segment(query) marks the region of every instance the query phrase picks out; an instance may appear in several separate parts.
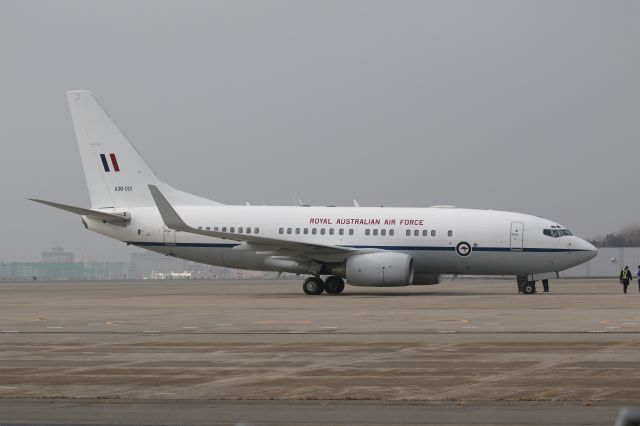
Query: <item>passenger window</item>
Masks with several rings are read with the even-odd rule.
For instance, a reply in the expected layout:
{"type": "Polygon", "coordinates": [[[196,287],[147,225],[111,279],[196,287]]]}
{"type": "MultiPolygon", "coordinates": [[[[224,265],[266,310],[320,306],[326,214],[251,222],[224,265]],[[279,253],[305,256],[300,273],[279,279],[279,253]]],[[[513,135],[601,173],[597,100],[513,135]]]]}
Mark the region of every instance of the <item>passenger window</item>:
{"type": "Polygon", "coordinates": [[[332,235],[334,235],[334,229],[332,228],[329,229],[329,234],[332,235]]]}
{"type": "Polygon", "coordinates": [[[373,235],[376,236],[378,235],[378,229],[374,229],[373,231],[373,235]]]}
{"type": "Polygon", "coordinates": [[[230,227],[230,231],[231,233],[235,233],[235,227],[230,227]]]}
{"type": "Polygon", "coordinates": [[[303,232],[306,236],[308,233],[308,228],[304,228],[303,231],[303,232]]]}
{"type": "Polygon", "coordinates": [[[344,230],[345,229],[341,228],[339,230],[339,235],[344,235],[344,230]]]}
{"type": "Polygon", "coordinates": [[[323,235],[325,234],[325,228],[321,228],[320,230],[320,234],[323,235]]]}
{"type": "Polygon", "coordinates": [[[202,227],[198,227],[198,230],[202,230],[202,227]]]}
{"type": "Polygon", "coordinates": [[[390,236],[394,236],[394,231],[392,228],[390,231],[389,229],[389,234],[390,236]]]}
{"type": "Polygon", "coordinates": [[[365,235],[368,235],[366,236],[370,235],[370,229],[366,229],[365,231],[365,235]]]}
{"type": "Polygon", "coordinates": [[[407,229],[406,232],[406,236],[410,236],[411,235],[411,231],[407,229]]]}
{"type": "Polygon", "coordinates": [[[312,228],[312,234],[315,235],[316,235],[317,231],[317,230],[316,228],[312,228]]]}
{"type": "Polygon", "coordinates": [[[453,236],[453,231],[451,230],[448,231],[448,236],[451,237],[453,236]]]}
{"type": "Polygon", "coordinates": [[[218,227],[214,227],[214,231],[217,231],[215,232],[219,231],[219,228],[218,227]]]}
{"type": "Polygon", "coordinates": [[[349,229],[349,235],[354,235],[354,229],[349,229]]]}
{"type": "Polygon", "coordinates": [[[207,230],[209,231],[210,229],[211,228],[207,226],[206,229],[207,230]]]}
{"type": "Polygon", "coordinates": [[[296,228],[295,230],[295,234],[298,234],[296,235],[300,234],[300,228],[296,228]]]}
{"type": "Polygon", "coordinates": [[[287,234],[291,234],[292,232],[292,228],[287,228],[287,234]]]}
{"type": "Polygon", "coordinates": [[[381,236],[385,236],[386,234],[386,230],[384,229],[383,228],[380,232],[381,236]]]}
{"type": "Polygon", "coordinates": [[[243,231],[243,227],[238,227],[238,233],[242,233],[243,231]]]}
{"type": "Polygon", "coordinates": [[[141,235],[142,231],[141,229],[138,229],[137,232],[138,235],[141,235]]]}
{"type": "Polygon", "coordinates": [[[414,236],[419,236],[419,230],[414,230],[414,236]]]}
{"type": "Polygon", "coordinates": [[[436,236],[436,230],[431,230],[431,236],[434,237],[436,236]]]}
{"type": "Polygon", "coordinates": [[[251,229],[250,227],[246,227],[246,232],[247,234],[251,234],[251,229]]]}
{"type": "Polygon", "coordinates": [[[222,227],[222,232],[227,232],[227,228],[226,227],[222,227]]]}
{"type": "Polygon", "coordinates": [[[428,235],[428,230],[424,230],[423,229],[422,234],[423,237],[427,237],[428,235]]]}
{"type": "Polygon", "coordinates": [[[284,232],[284,228],[280,227],[282,228],[279,228],[279,234],[283,234],[284,232]]]}
{"type": "Polygon", "coordinates": [[[257,234],[259,233],[259,228],[257,227],[255,228],[254,229],[254,233],[257,234]]]}

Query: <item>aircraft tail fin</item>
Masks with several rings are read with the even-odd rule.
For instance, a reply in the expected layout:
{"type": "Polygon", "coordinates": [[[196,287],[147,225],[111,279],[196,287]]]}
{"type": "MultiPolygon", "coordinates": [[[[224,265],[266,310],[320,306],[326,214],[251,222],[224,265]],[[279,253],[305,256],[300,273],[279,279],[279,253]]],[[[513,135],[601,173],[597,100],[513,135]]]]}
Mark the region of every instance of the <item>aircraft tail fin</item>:
{"type": "Polygon", "coordinates": [[[89,91],[75,90],[66,92],[91,202],[92,209],[151,206],[155,204],[148,190],[149,183],[161,188],[174,205],[214,205],[218,203],[174,189],[162,181],[149,167],[137,151],[89,91]]]}

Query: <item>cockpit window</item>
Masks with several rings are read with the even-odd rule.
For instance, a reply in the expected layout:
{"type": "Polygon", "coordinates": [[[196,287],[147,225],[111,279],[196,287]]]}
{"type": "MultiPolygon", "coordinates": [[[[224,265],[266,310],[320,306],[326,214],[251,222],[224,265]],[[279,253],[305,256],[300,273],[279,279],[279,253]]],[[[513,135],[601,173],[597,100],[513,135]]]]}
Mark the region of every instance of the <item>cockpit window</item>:
{"type": "MultiPolygon", "coordinates": [[[[544,229],[543,232],[544,235],[554,238],[557,238],[565,236],[570,236],[573,234],[567,229],[544,229]]],[[[554,226],[553,228],[559,228],[555,226],[554,226]]]]}

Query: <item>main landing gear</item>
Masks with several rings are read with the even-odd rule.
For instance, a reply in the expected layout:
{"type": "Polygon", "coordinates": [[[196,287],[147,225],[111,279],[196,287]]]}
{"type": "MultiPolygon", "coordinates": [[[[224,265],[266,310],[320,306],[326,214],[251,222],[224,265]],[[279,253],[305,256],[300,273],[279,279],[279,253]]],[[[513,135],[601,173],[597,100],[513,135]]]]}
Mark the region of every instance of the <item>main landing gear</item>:
{"type": "Polygon", "coordinates": [[[303,284],[303,291],[308,295],[319,295],[325,292],[328,294],[340,294],[344,290],[345,286],[343,279],[336,276],[330,276],[324,281],[319,277],[310,277],[305,280],[303,284]]]}

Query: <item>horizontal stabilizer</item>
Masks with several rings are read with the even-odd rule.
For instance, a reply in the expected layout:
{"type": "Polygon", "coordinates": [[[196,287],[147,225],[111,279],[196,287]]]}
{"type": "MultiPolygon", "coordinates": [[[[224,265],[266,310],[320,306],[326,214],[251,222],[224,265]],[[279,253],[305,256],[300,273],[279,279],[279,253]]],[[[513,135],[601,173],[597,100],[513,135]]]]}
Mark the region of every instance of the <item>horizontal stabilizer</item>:
{"type": "Polygon", "coordinates": [[[72,206],[48,201],[37,199],[29,199],[29,200],[53,207],[76,214],[86,216],[95,219],[104,221],[109,223],[118,224],[129,222],[131,218],[125,214],[116,214],[103,212],[89,209],[72,206]]]}

